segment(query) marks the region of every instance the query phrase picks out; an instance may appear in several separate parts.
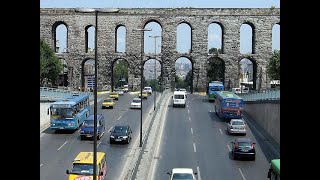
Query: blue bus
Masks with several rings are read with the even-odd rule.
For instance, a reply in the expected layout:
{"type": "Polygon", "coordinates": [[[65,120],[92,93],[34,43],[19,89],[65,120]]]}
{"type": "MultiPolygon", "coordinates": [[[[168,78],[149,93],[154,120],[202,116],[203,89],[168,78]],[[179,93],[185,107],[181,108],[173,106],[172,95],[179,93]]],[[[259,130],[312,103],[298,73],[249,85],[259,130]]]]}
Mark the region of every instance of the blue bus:
{"type": "Polygon", "coordinates": [[[208,100],[211,101],[215,101],[215,92],[220,91],[224,91],[224,86],[222,82],[218,81],[211,81],[213,82],[209,83],[208,90],[208,100]]]}
{"type": "Polygon", "coordinates": [[[228,119],[239,119],[243,117],[243,110],[244,102],[242,98],[232,92],[226,91],[217,91],[216,93],[215,110],[216,114],[221,118],[228,119]]]}
{"type": "Polygon", "coordinates": [[[79,128],[83,123],[86,118],[90,115],[89,95],[85,95],[73,94],[75,95],[68,96],[61,100],[55,102],[51,104],[49,109],[48,110],[48,114],[50,114],[50,129],[55,130],[75,130],[79,128]]]}

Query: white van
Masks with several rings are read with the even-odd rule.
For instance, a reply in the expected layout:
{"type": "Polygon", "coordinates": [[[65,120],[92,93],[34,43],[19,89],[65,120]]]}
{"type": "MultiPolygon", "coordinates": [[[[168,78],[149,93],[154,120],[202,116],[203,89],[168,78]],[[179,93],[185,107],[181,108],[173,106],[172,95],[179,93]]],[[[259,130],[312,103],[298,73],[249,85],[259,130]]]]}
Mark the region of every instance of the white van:
{"type": "Polygon", "coordinates": [[[174,95],[172,97],[173,103],[173,107],[177,106],[181,106],[185,107],[186,103],[186,93],[183,91],[174,91],[174,95]]]}

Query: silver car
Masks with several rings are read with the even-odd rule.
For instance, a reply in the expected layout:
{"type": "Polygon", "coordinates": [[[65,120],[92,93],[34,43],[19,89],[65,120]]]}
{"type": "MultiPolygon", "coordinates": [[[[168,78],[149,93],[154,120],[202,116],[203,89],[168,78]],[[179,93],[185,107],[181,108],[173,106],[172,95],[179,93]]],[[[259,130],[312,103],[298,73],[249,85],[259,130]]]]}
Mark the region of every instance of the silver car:
{"type": "Polygon", "coordinates": [[[229,123],[227,125],[227,130],[228,134],[236,134],[234,133],[246,135],[246,124],[244,120],[242,119],[231,119],[229,123]]]}

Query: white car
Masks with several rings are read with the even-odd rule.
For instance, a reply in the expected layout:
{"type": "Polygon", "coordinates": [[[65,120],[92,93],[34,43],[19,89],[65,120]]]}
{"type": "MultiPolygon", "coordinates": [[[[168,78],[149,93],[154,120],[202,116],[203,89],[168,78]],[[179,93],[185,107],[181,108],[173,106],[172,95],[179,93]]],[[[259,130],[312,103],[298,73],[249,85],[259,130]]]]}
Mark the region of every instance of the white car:
{"type": "Polygon", "coordinates": [[[174,168],[171,170],[173,171],[166,173],[170,175],[170,180],[196,180],[195,176],[197,173],[198,172],[193,172],[193,169],[189,168],[174,168]]]}
{"type": "Polygon", "coordinates": [[[187,93],[186,89],[182,88],[180,88],[179,91],[185,92],[186,97],[187,95],[187,93]]]}
{"type": "Polygon", "coordinates": [[[130,108],[135,109],[141,109],[141,99],[139,98],[134,98],[131,103],[130,108]]]}
{"type": "Polygon", "coordinates": [[[124,95],[124,91],[121,89],[116,89],[116,93],[117,91],[119,95],[124,95]]]}
{"type": "Polygon", "coordinates": [[[142,89],[148,93],[148,94],[152,94],[152,88],[150,87],[144,87],[144,89],[142,89]]]}
{"type": "Polygon", "coordinates": [[[242,119],[231,119],[229,123],[227,125],[227,130],[228,134],[232,134],[237,133],[241,134],[246,135],[246,124],[244,120],[242,119]]]}

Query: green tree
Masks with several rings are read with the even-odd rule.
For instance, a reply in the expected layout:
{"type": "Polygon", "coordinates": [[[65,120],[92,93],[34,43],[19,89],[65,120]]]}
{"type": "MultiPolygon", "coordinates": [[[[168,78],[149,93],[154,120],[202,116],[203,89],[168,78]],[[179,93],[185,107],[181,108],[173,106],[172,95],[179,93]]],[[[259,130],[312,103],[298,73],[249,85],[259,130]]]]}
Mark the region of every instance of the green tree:
{"type": "MultiPolygon", "coordinates": [[[[222,81],[224,76],[224,69],[222,61],[215,57],[208,61],[207,78],[207,83],[208,83],[212,81],[222,81]]],[[[221,53],[221,49],[214,48],[210,48],[212,49],[209,49],[209,54],[213,54],[217,52],[221,53]]]]}
{"type": "Polygon", "coordinates": [[[267,66],[267,72],[269,77],[273,80],[280,80],[280,50],[274,50],[274,51],[267,66]]]}
{"type": "Polygon", "coordinates": [[[119,59],[121,60],[117,60],[114,65],[113,70],[113,76],[114,88],[119,87],[120,85],[120,80],[125,79],[125,82],[121,82],[121,85],[127,84],[128,76],[128,64],[125,60],[119,59]]]}
{"type": "Polygon", "coordinates": [[[40,39],[40,85],[44,85],[44,84],[46,80],[54,86],[56,85],[56,80],[57,82],[58,77],[62,70],[63,69],[62,64],[58,57],[55,54],[48,44],[47,45],[43,39],[40,39]]]}

